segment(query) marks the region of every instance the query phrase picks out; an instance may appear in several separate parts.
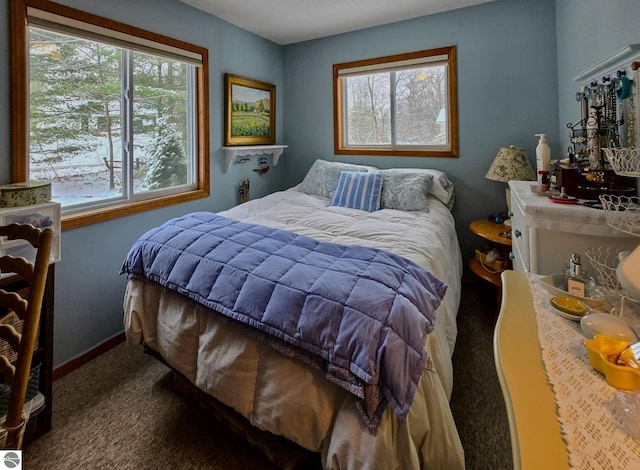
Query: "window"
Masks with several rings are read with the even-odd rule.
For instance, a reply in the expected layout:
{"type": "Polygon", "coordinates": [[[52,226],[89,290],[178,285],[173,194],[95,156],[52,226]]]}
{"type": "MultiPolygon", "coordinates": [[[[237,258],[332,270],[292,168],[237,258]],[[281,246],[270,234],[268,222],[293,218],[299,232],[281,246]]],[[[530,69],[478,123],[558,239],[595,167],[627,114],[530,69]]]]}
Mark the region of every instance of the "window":
{"type": "Polygon", "coordinates": [[[334,86],[334,137],[336,154],[458,157],[456,62],[456,47],[443,48],[339,64],[333,66],[334,86]]]}
{"type": "Polygon", "coordinates": [[[208,54],[206,49],[115,22],[54,3],[35,0],[14,0],[12,7],[12,138],[12,177],[14,181],[51,180],[53,200],[62,203],[62,228],[71,228],[207,196],[209,192],[208,54]]]}

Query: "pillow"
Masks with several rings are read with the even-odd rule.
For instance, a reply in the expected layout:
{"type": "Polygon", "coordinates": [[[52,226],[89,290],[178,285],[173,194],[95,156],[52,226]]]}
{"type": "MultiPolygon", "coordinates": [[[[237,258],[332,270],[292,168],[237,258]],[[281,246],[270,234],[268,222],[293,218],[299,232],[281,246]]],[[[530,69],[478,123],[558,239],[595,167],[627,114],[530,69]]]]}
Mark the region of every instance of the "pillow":
{"type": "Polygon", "coordinates": [[[341,171],[339,177],[337,184],[329,205],[345,207],[373,212],[380,208],[380,200],[383,176],[381,171],[358,172],[348,171],[341,171]]]}
{"type": "Polygon", "coordinates": [[[337,162],[333,162],[317,159],[309,170],[302,182],[298,190],[307,194],[316,195],[327,198],[331,198],[337,183],[340,172],[344,171],[365,172],[378,169],[375,167],[337,162]]]}
{"type": "Polygon", "coordinates": [[[450,181],[445,173],[439,170],[418,168],[394,168],[384,171],[391,171],[399,173],[420,174],[427,174],[432,176],[432,184],[430,190],[430,194],[439,200],[449,208],[452,208],[454,197],[454,184],[450,181]]]}
{"type": "Polygon", "coordinates": [[[444,204],[448,206],[453,203],[454,191],[454,185],[445,173],[441,171],[433,169],[416,169],[417,172],[429,174],[433,176],[433,182],[430,193],[444,204]]]}
{"type": "Polygon", "coordinates": [[[429,211],[429,201],[428,197],[433,183],[433,176],[429,174],[402,172],[398,173],[391,171],[383,170],[383,183],[381,197],[381,208],[394,209],[408,211],[429,211]]]}

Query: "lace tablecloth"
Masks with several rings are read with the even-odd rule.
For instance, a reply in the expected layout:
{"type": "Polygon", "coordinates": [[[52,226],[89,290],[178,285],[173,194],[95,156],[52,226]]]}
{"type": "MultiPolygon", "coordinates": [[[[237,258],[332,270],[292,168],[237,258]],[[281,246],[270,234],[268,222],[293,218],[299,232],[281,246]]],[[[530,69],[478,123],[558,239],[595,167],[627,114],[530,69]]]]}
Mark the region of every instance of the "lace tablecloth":
{"type": "MultiPolygon", "coordinates": [[[[570,467],[580,469],[623,469],[640,468],[640,443],[631,437],[615,407],[613,399],[618,390],[607,383],[603,376],[592,368],[589,362],[579,322],[568,320],[554,313],[548,302],[552,295],[546,291],[539,281],[540,275],[527,274],[533,296],[543,363],[548,380],[554,391],[558,416],[569,456],[570,467]]],[[[637,313],[637,307],[625,302],[623,316],[635,326],[639,323],[640,317],[637,313]]],[[[617,308],[621,307],[618,300],[617,308]]]]}

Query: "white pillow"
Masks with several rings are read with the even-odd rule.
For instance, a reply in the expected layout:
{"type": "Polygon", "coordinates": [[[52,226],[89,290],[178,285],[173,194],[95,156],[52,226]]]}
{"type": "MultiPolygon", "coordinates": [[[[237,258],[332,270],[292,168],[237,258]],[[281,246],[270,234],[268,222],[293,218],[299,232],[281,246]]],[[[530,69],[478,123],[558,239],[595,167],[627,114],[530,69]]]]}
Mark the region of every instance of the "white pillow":
{"type": "Polygon", "coordinates": [[[445,173],[439,170],[434,169],[412,168],[391,168],[395,172],[406,172],[412,174],[430,174],[433,178],[432,184],[430,190],[430,194],[439,200],[448,207],[451,208],[454,200],[454,184],[450,181],[445,173]]]}

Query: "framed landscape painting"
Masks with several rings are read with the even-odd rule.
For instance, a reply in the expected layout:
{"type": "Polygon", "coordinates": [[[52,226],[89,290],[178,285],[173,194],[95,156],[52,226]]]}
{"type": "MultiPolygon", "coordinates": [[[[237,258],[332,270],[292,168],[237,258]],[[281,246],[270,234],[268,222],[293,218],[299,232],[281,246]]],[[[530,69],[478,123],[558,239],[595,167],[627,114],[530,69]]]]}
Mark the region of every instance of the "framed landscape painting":
{"type": "Polygon", "coordinates": [[[275,85],[262,82],[231,74],[225,74],[225,146],[275,144],[275,85]]]}

